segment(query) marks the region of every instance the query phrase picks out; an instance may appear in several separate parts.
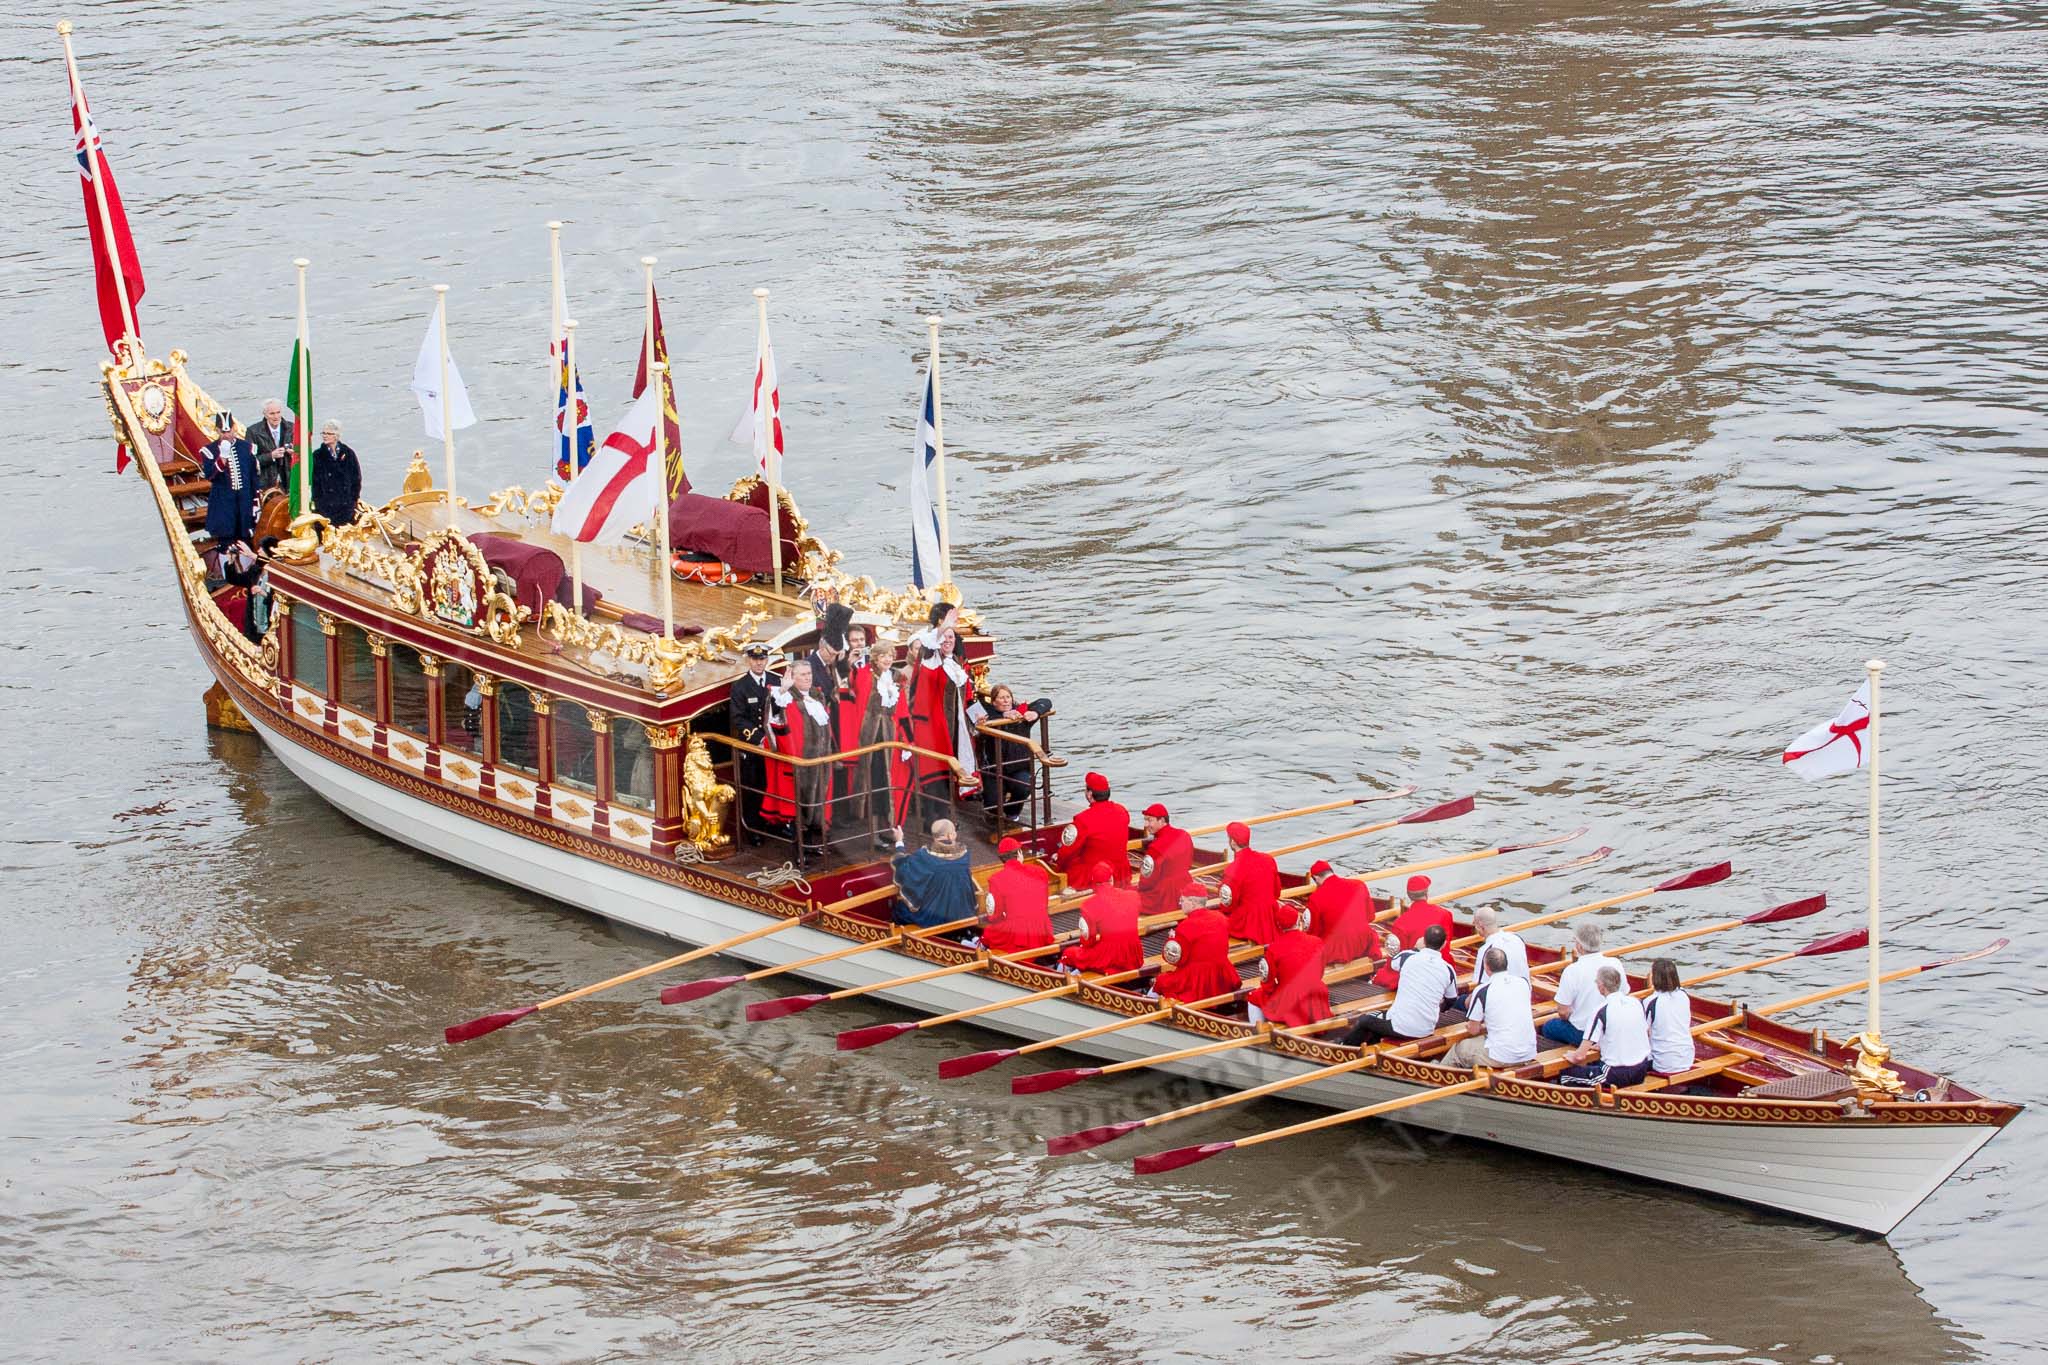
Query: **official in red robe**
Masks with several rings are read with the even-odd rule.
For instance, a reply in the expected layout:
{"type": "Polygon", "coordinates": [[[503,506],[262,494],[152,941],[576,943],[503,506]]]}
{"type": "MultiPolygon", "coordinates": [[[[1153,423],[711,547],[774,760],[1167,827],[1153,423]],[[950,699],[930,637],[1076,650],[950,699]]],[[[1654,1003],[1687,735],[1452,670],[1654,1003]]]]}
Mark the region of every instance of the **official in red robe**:
{"type": "Polygon", "coordinates": [[[1144,958],[1139,926],[1140,901],[1137,892],[1111,883],[1107,877],[1091,879],[1090,884],[1099,887],[1080,908],[1081,934],[1080,942],[1067,948],[1061,959],[1061,969],[1075,972],[1110,973],[1136,970],[1143,965],[1144,958]]]}
{"type": "Polygon", "coordinates": [[[1283,1027],[1299,1027],[1328,1018],[1331,1012],[1327,986],[1324,981],[1325,959],[1322,940],[1298,927],[1307,921],[1307,907],[1289,901],[1278,912],[1287,926],[1266,946],[1264,979],[1246,1000],[1253,1023],[1266,1018],[1283,1027]]]}
{"type": "Polygon", "coordinates": [[[1220,894],[1229,917],[1230,931],[1234,937],[1268,945],[1278,934],[1277,908],[1281,887],[1279,870],[1274,856],[1250,848],[1250,827],[1235,821],[1226,830],[1233,858],[1224,875],[1220,894]]]}
{"type": "Polygon", "coordinates": [[[1137,883],[1144,916],[1168,913],[1177,909],[1181,890],[1189,881],[1194,848],[1192,838],[1183,828],[1171,826],[1168,809],[1156,802],[1142,812],[1147,842],[1140,862],[1137,883]]]}
{"type": "Polygon", "coordinates": [[[1190,907],[1187,914],[1172,929],[1162,953],[1167,968],[1153,982],[1153,991],[1159,998],[1189,1003],[1234,993],[1243,985],[1237,968],[1229,959],[1230,938],[1227,920],[1221,912],[1207,906],[1205,890],[1196,882],[1184,883],[1182,904],[1190,907]]]}
{"type": "MultiPolygon", "coordinates": [[[[767,746],[789,757],[821,758],[833,752],[829,708],[813,691],[811,665],[799,659],[788,667],[789,690],[774,694],[771,700],[778,709],[770,722],[771,742],[767,746]]],[[[762,812],[764,819],[774,822],[797,820],[806,843],[822,843],[829,820],[830,764],[797,765],[770,761],[762,812]]]]}
{"type": "Polygon", "coordinates": [[[1130,823],[1127,809],[1111,798],[1110,782],[1101,773],[1089,772],[1084,779],[1089,803],[1063,830],[1054,862],[1074,889],[1087,889],[1095,884],[1089,879],[1100,866],[1118,886],[1128,884],[1130,823]]]}
{"type": "Polygon", "coordinates": [[[1309,875],[1314,888],[1305,900],[1310,913],[1309,933],[1323,940],[1326,962],[1334,966],[1359,960],[1380,958],[1383,947],[1375,921],[1378,908],[1365,881],[1334,875],[1330,862],[1319,860],[1311,867],[1309,875]]]}
{"type": "Polygon", "coordinates": [[[987,882],[982,946],[995,954],[1015,953],[1050,945],[1055,940],[1049,912],[1049,873],[1041,864],[1025,859],[1020,841],[1005,837],[997,848],[1003,864],[987,882]]]}
{"type": "MultiPolygon", "coordinates": [[[[1409,879],[1406,888],[1410,903],[1391,923],[1390,928],[1397,941],[1397,952],[1417,947],[1432,924],[1442,926],[1445,932],[1445,943],[1441,951],[1444,962],[1456,969],[1449,945],[1455,933],[1453,918],[1448,910],[1427,900],[1431,882],[1429,878],[1419,874],[1409,879]]],[[[1391,961],[1374,976],[1375,983],[1390,989],[1398,985],[1399,979],[1391,961]]]]}

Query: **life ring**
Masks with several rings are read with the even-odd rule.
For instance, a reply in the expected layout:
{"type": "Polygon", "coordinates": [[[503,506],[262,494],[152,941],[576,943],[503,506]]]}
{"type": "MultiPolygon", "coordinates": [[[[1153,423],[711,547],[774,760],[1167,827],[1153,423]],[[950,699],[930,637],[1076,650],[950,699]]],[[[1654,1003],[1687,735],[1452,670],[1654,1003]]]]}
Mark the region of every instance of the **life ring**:
{"type": "Polygon", "coordinates": [[[719,585],[737,582],[741,577],[728,565],[718,560],[700,560],[687,557],[682,551],[672,554],[671,567],[675,576],[685,581],[714,585],[719,585]]]}

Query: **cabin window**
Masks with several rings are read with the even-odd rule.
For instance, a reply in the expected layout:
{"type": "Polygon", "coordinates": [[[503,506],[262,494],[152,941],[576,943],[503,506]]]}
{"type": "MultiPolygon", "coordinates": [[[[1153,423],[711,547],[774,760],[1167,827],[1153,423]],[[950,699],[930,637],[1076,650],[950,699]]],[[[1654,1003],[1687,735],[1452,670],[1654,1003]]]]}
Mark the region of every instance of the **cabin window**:
{"type": "Polygon", "coordinates": [[[395,644],[389,647],[391,702],[390,724],[424,738],[429,734],[429,697],[428,679],[419,654],[410,648],[395,644]]]}
{"type": "Polygon", "coordinates": [[[539,725],[531,694],[524,687],[501,683],[497,691],[498,764],[537,777],[539,772],[539,725]]]}
{"type": "Polygon", "coordinates": [[[652,812],[655,804],[655,770],[654,751],[644,725],[622,716],[614,719],[611,733],[614,788],[613,803],[652,812]]]}
{"type": "Polygon", "coordinates": [[[460,664],[448,663],[443,666],[443,746],[482,757],[482,699],[475,671],[460,664]]]}
{"type": "Polygon", "coordinates": [[[364,631],[352,625],[338,624],[334,642],[339,654],[340,703],[362,715],[373,718],[378,715],[375,659],[364,631]]]}
{"type": "Polygon", "coordinates": [[[299,687],[325,696],[327,690],[326,669],[327,638],[320,627],[317,611],[309,604],[301,602],[293,605],[289,618],[291,627],[293,657],[292,678],[299,687]]]}
{"type": "Polygon", "coordinates": [[[598,736],[591,727],[587,710],[576,702],[557,701],[553,709],[552,737],[554,766],[553,782],[592,794],[596,792],[598,736]]]}

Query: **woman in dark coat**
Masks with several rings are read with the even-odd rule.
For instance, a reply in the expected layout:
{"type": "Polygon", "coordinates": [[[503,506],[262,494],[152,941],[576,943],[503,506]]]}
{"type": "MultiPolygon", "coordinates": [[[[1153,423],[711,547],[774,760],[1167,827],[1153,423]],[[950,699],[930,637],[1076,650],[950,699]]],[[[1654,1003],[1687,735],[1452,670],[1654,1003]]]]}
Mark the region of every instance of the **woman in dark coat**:
{"type": "Polygon", "coordinates": [[[336,525],[352,524],[356,519],[362,481],[360,466],[354,451],[340,440],[341,431],[338,422],[328,421],[323,428],[321,445],[312,452],[312,503],[314,511],[336,525]]]}

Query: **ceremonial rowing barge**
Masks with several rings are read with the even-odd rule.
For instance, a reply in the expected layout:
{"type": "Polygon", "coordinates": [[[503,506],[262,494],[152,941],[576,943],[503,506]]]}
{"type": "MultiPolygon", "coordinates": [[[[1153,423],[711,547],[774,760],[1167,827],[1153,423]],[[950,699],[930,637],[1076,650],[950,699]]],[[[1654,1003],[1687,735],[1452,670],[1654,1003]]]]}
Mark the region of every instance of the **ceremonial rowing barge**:
{"type": "MultiPolygon", "coordinates": [[[[783,494],[792,583],[674,581],[678,617],[700,632],[666,639],[643,628],[658,591],[652,556],[628,550],[585,559],[595,614],[515,598],[484,552],[493,545],[566,553],[545,517],[560,489],[504,490],[473,506],[436,488],[417,457],[400,493],[343,528],[301,518],[267,569],[276,599],[268,631],[248,639],[208,578],[199,451],[219,409],[175,351],[162,361],[131,352],[103,366],[106,405],[161,521],[188,624],[217,685],[208,698],[213,723],[254,731],[291,772],[348,816],[398,841],[508,883],[687,945],[709,945],[771,977],[784,967],[843,996],[863,994],[943,1019],[962,1015],[1023,1042],[943,1071],[967,1075],[1049,1039],[1105,1065],[1018,1079],[1017,1089],[1052,1088],[1125,1063],[1286,1096],[1348,1116],[1370,1106],[1417,1124],[1884,1234],[2019,1112],[1946,1078],[1895,1063],[1896,1086],[1871,1084],[1854,1049],[1816,1030],[1694,996],[1701,1065],[1681,1082],[1616,1091],[1554,1084],[1555,1062],[1489,1073],[1448,1068],[1430,1045],[1361,1052],[1318,1032],[1255,1028],[1236,998],[1200,1008],[1148,1000],[1139,981],[1074,981],[1039,963],[992,958],[945,934],[908,933],[892,922],[891,867],[860,840],[750,843],[734,795],[747,745],[728,734],[727,700],[749,641],[794,656],[816,644],[820,606],[840,602],[887,638],[925,624],[934,594],[885,591],[845,574],[783,494]]],[[[1010,739],[1032,785],[1012,833],[1037,855],[1057,847],[1049,716],[1038,717],[1036,739],[1010,739]]],[[[1432,834],[1471,801],[1444,803],[1275,851],[1285,854],[1389,827],[1432,834]]],[[[1536,876],[1574,877],[1597,864],[1604,850],[1439,895],[1445,902],[1536,876]]],[[[1721,880],[1717,867],[1543,917],[1551,920],[1721,880]]],[[[1425,858],[1372,875],[1375,880],[1517,851],[1507,844],[1425,858]]],[[[984,684],[996,640],[968,615],[964,633],[976,685],[984,684]]],[[[1333,973],[1332,1002],[1350,1012],[1380,994],[1370,980],[1333,973]]],[[[997,830],[955,802],[981,875],[997,830]]],[[[1216,1145],[1144,1159],[1140,1169],[1163,1169],[1222,1150],[1216,1145]]],[[[702,999],[735,979],[671,985],[667,1000],[702,999]]],[[[1075,1151],[1136,1129],[1128,1122],[1054,1144],[1075,1151]]],[[[752,1004],[755,1018],[796,1012],[830,997],[752,1004]]],[[[451,1031],[452,1039],[490,1032],[536,1006],[451,1031]]],[[[1633,945],[1640,948],[1735,926],[1730,920],[1633,945]]],[[[743,479],[730,497],[762,506],[766,489],[743,479]]],[[[1830,951],[1827,939],[1750,966],[1830,951]]],[[[1531,966],[1541,978],[1555,955],[1532,944],[1531,966]]],[[[1165,928],[1152,927],[1145,948],[1156,954],[1165,928]]]]}
{"type": "MultiPolygon", "coordinates": [[[[1176,914],[1142,921],[1143,968],[1063,975],[1046,952],[994,954],[977,947],[970,918],[913,930],[896,923],[898,872],[878,853],[891,826],[961,828],[975,880],[986,885],[999,836],[1037,860],[1056,857],[1073,826],[1057,821],[1050,705],[992,714],[962,704],[987,694],[996,641],[971,612],[952,610],[958,635],[935,628],[962,598],[950,584],[893,592],[844,572],[775,479],[742,478],[722,500],[685,492],[614,550],[584,546],[619,507],[605,481],[574,542],[552,529],[572,487],[507,488],[476,504],[456,496],[452,434],[440,488],[419,453],[388,502],[312,513],[274,489],[256,499],[244,433],[188,372],[184,354],[147,355],[135,319],[141,269],[73,68],[72,99],[109,359],[100,371],[108,414],[160,521],[189,630],[216,681],[205,697],[210,724],[255,733],[294,775],[351,818],[414,849],[692,947],[617,977],[448,1028],[450,1045],[715,954],[753,965],[751,972],[671,981],[660,998],[675,1007],[788,973],[831,989],[749,1002],[754,1022],[867,995],[925,1016],[841,1033],[846,1051],[970,1020],[1020,1041],[943,1061],[941,1079],[971,1076],[1031,1054],[1070,1052],[1100,1063],[1015,1076],[1013,1092],[1035,1094],[1142,1067],[1242,1089],[1167,1112],[1050,1137],[1050,1153],[1074,1153],[1275,1094],[1334,1112],[1255,1135],[1143,1154],[1136,1169],[1162,1173],[1235,1150],[1379,1116],[1885,1234],[2020,1112],[1944,1077],[1891,1061],[1874,1024],[1846,1043],[1778,1015],[1997,950],[1917,964],[1867,978],[1750,1008],[1693,996],[1694,1065],[1621,1088],[1561,1085],[1561,1049],[1522,1065],[1462,1069],[1445,1058],[1463,1025],[1400,1044],[1347,1047],[1335,1030],[1387,999],[1364,967],[1338,964],[1325,974],[1334,1016],[1280,1029],[1250,1020],[1243,988],[1188,1002],[1147,995],[1176,914]],[[867,625],[880,647],[931,639],[929,688],[894,694],[877,666],[866,709],[814,727],[787,698],[778,742],[740,709],[764,704],[742,653],[833,663],[820,631],[867,625]],[[679,507],[694,530],[673,558],[668,537],[679,507]]],[[[1476,807],[1466,796],[1270,849],[1281,857],[1392,831],[1429,838],[1476,807]]],[[[671,411],[648,266],[644,436],[624,443],[642,477],[671,411]]],[[[1623,962],[1671,943],[1812,917],[1826,902],[1812,895],[1753,915],[1705,922],[1606,949],[1623,962]]],[[[1521,921],[1524,929],[1720,884],[1733,870],[1720,863],[1521,921]]],[[[1429,854],[1366,875],[1376,883],[1565,844],[1579,833],[1429,854]]],[[[1686,978],[1686,987],[1865,946],[1871,931],[1857,929],[1686,978]]],[[[1434,895],[1447,904],[1536,878],[1577,879],[1611,852],[1602,848],[1434,895]]],[[[939,460],[936,557],[948,564],[935,318],[926,414],[939,460]]],[[[762,290],[754,429],[780,436],[762,290]]],[[[1409,798],[1406,787],[1245,818],[1247,828],[1409,798]]],[[[1551,1010],[1559,955],[1533,943],[1527,952],[1538,1014],[1551,1010]]],[[[438,382],[427,350],[414,388],[439,393],[441,432],[452,432],[444,314],[438,382]]],[[[1120,818],[1105,834],[1118,878],[1151,861],[1120,818]]],[[[561,408],[572,407],[575,322],[558,318],[561,408]]],[[[1084,898],[1061,894],[1050,919],[1063,941],[1074,936],[1084,898]]],[[[1454,921],[1453,961],[1468,972],[1477,937],[1454,921]]],[[[308,412],[307,374],[294,359],[295,410],[308,412]]],[[[1283,874],[1286,899],[1306,893],[1300,874],[1283,874]]],[[[1206,853],[1195,873],[1213,878],[1224,863],[1206,853]]],[[[1260,946],[1241,943],[1227,957],[1248,964],[1260,946]]]]}

